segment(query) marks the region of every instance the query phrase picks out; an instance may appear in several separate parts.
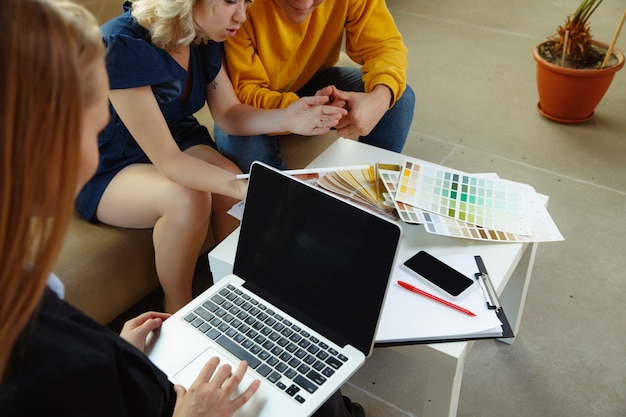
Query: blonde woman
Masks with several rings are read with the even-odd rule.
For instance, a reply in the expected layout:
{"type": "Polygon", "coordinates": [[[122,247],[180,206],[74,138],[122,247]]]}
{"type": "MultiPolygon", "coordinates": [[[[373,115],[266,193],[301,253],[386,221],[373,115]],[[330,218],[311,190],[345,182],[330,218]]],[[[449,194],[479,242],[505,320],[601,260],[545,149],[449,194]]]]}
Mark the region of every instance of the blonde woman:
{"type": "Polygon", "coordinates": [[[164,374],[154,367],[141,351],[145,346],[147,334],[159,326],[168,314],[147,313],[127,323],[121,333],[127,342],[62,300],[62,285],[50,272],[62,244],[77,190],[94,172],[98,163],[97,134],[108,122],[108,81],[104,63],[104,49],[95,19],[82,8],[72,3],[56,3],[49,0],[3,0],[0,10],[0,63],[0,213],[0,390],[0,409],[3,417],[23,416],[204,416],[229,417],[253,395],[260,382],[255,382],[236,398],[230,398],[246,370],[245,361],[235,372],[227,365],[218,368],[217,358],[208,362],[188,392],[181,387],[173,387],[164,374]]]}
{"type": "Polygon", "coordinates": [[[247,0],[135,0],[123,4],[123,14],[104,24],[101,30],[107,49],[107,68],[110,80],[110,121],[99,136],[100,163],[94,178],[86,184],[78,197],[77,209],[86,219],[129,228],[154,228],[153,237],[157,273],[165,295],[164,306],[167,312],[174,312],[192,299],[191,286],[196,261],[210,222],[217,242],[227,236],[239,223],[225,212],[237,201],[244,198],[248,182],[234,178],[239,168],[218,153],[206,127],[199,124],[193,115],[207,102],[214,120],[226,131],[240,135],[290,131],[308,135],[326,132],[337,124],[347,110],[328,105],[329,97],[319,96],[303,98],[285,109],[263,110],[241,104],[235,95],[229,79],[222,65],[222,41],[235,34],[246,18],[247,0]]]}

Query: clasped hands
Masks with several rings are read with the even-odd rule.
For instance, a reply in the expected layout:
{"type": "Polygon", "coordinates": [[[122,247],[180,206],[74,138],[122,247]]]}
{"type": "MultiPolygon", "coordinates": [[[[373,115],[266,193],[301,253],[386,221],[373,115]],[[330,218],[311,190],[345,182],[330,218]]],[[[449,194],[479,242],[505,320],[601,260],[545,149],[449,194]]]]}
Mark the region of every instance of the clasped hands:
{"type": "Polygon", "coordinates": [[[331,85],[317,91],[314,97],[304,97],[293,103],[285,109],[289,114],[286,125],[290,132],[302,135],[317,135],[326,133],[332,128],[336,129],[339,136],[354,139],[368,135],[378,123],[390,106],[392,95],[388,87],[378,84],[370,93],[343,91],[331,85]]]}
{"type": "Polygon", "coordinates": [[[389,109],[392,98],[392,94],[390,89],[383,85],[376,85],[370,93],[347,91],[340,90],[331,85],[319,90],[315,96],[324,96],[330,98],[330,105],[337,108],[344,108],[348,113],[342,117],[335,126],[337,132],[340,137],[355,139],[359,137],[368,135],[374,128],[389,109]]]}

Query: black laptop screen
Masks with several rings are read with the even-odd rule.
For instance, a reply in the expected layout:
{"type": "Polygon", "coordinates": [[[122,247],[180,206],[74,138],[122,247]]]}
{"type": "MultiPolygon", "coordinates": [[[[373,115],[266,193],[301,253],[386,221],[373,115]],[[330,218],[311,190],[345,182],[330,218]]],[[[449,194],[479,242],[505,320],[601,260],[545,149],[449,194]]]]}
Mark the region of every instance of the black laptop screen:
{"type": "Polygon", "coordinates": [[[379,316],[393,263],[400,233],[398,225],[328,194],[312,186],[259,164],[253,164],[233,272],[246,281],[244,285],[340,345],[351,344],[368,356],[371,349],[379,316]]]}

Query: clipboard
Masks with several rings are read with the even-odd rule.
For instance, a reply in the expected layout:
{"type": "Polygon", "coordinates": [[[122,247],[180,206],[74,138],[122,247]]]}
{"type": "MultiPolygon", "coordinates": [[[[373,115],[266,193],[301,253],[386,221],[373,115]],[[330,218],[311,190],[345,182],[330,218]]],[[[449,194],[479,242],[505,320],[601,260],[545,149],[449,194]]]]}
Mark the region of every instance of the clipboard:
{"type": "Polygon", "coordinates": [[[475,256],[475,258],[479,272],[475,275],[477,280],[483,280],[487,285],[485,297],[488,308],[496,310],[496,314],[502,323],[502,330],[503,334],[500,338],[510,338],[514,337],[514,334],[507,318],[504,312],[504,309],[494,288],[481,256],[475,256]]]}
{"type": "MultiPolygon", "coordinates": [[[[435,338],[428,335],[417,335],[413,338],[405,334],[397,340],[393,340],[393,337],[388,337],[387,340],[375,342],[375,347],[399,346],[405,345],[441,343],[476,340],[510,338],[514,337],[514,333],[507,318],[503,307],[500,303],[494,288],[495,299],[490,296],[487,289],[481,285],[482,280],[491,284],[489,276],[481,256],[474,256],[474,260],[478,271],[474,276],[481,289],[487,308],[488,314],[494,314],[501,323],[501,330],[487,334],[481,333],[469,333],[461,335],[453,335],[449,337],[439,336],[435,338]]],[[[494,285],[491,285],[492,290],[494,285]]]]}

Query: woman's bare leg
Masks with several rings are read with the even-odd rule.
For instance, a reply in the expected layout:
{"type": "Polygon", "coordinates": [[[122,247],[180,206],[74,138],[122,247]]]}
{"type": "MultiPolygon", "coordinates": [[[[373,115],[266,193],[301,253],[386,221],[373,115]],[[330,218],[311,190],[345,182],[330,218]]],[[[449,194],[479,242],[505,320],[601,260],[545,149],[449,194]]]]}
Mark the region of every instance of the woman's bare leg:
{"type": "Polygon", "coordinates": [[[212,203],[211,194],[188,189],[168,180],[152,164],[136,164],[124,168],[111,182],[104,193],[97,211],[99,221],[116,226],[131,228],[154,228],[153,237],[156,271],[165,295],[164,305],[167,312],[174,312],[192,299],[191,289],[196,260],[208,228],[212,203]]]}
{"type": "MultiPolygon", "coordinates": [[[[237,201],[230,198],[188,188],[167,179],[152,164],[136,164],[125,168],[113,179],[105,191],[97,210],[97,218],[102,222],[120,227],[137,228],[154,228],[153,237],[156,270],[165,295],[164,304],[166,312],[174,312],[192,299],[192,284],[196,261],[205,238],[209,223],[211,222],[215,239],[221,241],[238,226],[238,221],[225,212],[237,201]]],[[[189,154],[237,173],[240,172],[234,164],[209,147],[203,146],[196,146],[187,151],[189,154]]]]}

